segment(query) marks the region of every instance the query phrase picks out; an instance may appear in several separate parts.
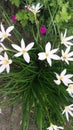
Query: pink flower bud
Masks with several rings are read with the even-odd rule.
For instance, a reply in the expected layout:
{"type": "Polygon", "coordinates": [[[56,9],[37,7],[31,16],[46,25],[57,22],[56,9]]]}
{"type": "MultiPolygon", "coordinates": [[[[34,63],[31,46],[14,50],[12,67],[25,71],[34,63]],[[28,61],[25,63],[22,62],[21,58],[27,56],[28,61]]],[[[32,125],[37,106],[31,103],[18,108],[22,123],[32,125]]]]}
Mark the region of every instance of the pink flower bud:
{"type": "Polygon", "coordinates": [[[12,15],[12,19],[11,17],[12,22],[17,22],[17,19],[15,15],[12,15]]]}
{"type": "Polygon", "coordinates": [[[45,33],[46,35],[46,30],[47,30],[45,26],[42,26],[40,29],[40,34],[44,35],[45,33]]]}

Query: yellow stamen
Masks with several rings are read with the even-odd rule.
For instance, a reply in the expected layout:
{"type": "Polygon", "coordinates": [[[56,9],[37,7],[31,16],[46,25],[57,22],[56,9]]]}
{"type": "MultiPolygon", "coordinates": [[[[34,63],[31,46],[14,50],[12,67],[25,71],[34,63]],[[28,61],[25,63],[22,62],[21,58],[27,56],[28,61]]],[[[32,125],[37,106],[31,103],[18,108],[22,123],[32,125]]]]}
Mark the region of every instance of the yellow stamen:
{"type": "Polygon", "coordinates": [[[63,78],[62,75],[61,77],[60,75],[59,80],[61,80],[62,82],[63,78]]]}
{"type": "Polygon", "coordinates": [[[4,60],[4,64],[6,65],[10,63],[9,62],[8,60],[4,60]]]}
{"type": "Polygon", "coordinates": [[[7,36],[6,32],[5,34],[4,32],[2,35],[3,38],[6,38],[7,36]]]}
{"type": "Polygon", "coordinates": [[[65,108],[66,111],[69,111],[69,107],[67,105],[65,108]]]}
{"type": "Polygon", "coordinates": [[[68,58],[67,54],[64,54],[63,57],[64,61],[65,60],[68,58]]]}
{"type": "Polygon", "coordinates": [[[22,50],[22,54],[26,53],[27,52],[24,48],[24,50],[22,50]]]}
{"type": "Polygon", "coordinates": [[[46,53],[46,57],[49,57],[49,53],[46,53]]]}
{"type": "Polygon", "coordinates": [[[67,87],[71,90],[73,90],[73,84],[71,84],[67,87]]]}

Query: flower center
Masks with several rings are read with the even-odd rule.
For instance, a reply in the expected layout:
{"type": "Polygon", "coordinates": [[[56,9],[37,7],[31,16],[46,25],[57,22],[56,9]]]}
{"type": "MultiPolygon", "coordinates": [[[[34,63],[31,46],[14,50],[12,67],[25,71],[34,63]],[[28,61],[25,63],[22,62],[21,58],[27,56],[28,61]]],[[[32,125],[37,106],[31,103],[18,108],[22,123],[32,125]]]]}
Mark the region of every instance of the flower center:
{"type": "Polygon", "coordinates": [[[24,50],[22,50],[22,54],[26,53],[27,52],[24,48],[24,50]]]}
{"type": "Polygon", "coordinates": [[[69,107],[67,105],[65,108],[66,111],[69,111],[69,107]]]}
{"type": "Polygon", "coordinates": [[[73,90],[73,85],[71,83],[68,88],[71,90],[73,90]]]}
{"type": "Polygon", "coordinates": [[[61,39],[61,44],[64,44],[66,41],[66,39],[64,38],[61,39]]]}
{"type": "Polygon", "coordinates": [[[63,57],[64,61],[65,60],[68,58],[67,54],[64,54],[63,57]]]}
{"type": "Polygon", "coordinates": [[[60,75],[59,80],[62,81],[63,79],[62,75],[61,77],[60,75]]]}
{"type": "Polygon", "coordinates": [[[6,38],[7,36],[6,32],[5,34],[4,32],[2,35],[3,38],[6,38]]]}
{"type": "Polygon", "coordinates": [[[36,9],[34,9],[36,8],[32,9],[32,11],[35,15],[36,13],[36,9]]]}
{"type": "Polygon", "coordinates": [[[49,53],[44,54],[47,56],[45,57],[49,57],[49,53]]]}
{"type": "Polygon", "coordinates": [[[9,60],[5,59],[7,60],[4,60],[4,64],[6,65],[9,64],[9,60]]]}

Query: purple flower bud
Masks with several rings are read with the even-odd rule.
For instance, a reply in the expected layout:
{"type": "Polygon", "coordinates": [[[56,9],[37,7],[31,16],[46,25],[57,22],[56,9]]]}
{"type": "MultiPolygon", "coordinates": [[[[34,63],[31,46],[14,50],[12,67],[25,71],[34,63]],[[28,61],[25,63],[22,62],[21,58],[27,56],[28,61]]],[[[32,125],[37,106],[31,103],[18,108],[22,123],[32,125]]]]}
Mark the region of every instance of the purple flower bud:
{"type": "Polygon", "coordinates": [[[12,15],[12,19],[11,17],[12,22],[17,22],[17,19],[15,15],[12,15]]]}
{"type": "Polygon", "coordinates": [[[47,30],[45,26],[42,26],[40,29],[40,34],[44,35],[45,33],[46,35],[46,30],[47,30]]]}
{"type": "Polygon", "coordinates": [[[25,6],[25,10],[28,11],[29,11],[29,6],[25,6]]]}

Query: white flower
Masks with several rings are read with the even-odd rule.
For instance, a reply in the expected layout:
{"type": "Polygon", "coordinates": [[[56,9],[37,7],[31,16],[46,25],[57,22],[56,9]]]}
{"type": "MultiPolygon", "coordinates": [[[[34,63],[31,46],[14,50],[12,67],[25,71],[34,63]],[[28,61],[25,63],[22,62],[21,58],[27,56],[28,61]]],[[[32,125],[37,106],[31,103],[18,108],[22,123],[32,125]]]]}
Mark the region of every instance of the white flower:
{"type": "Polygon", "coordinates": [[[30,57],[28,53],[29,49],[30,51],[31,49],[34,45],[34,42],[31,43],[25,47],[25,43],[23,39],[21,41],[21,47],[15,44],[12,44],[12,47],[18,51],[20,51],[18,53],[13,56],[18,57],[22,55],[23,55],[23,57],[28,64],[30,61],[30,57]]]}
{"type": "Polygon", "coordinates": [[[40,7],[41,9],[43,5],[39,5],[41,4],[39,2],[36,6],[34,5],[30,6],[29,9],[35,16],[37,12],[38,14],[40,11],[40,7]]]}
{"type": "Polygon", "coordinates": [[[67,30],[66,28],[64,35],[63,34],[62,32],[61,35],[61,44],[64,44],[66,47],[71,46],[73,45],[73,43],[69,41],[73,39],[73,36],[66,37],[67,30]]]}
{"type": "Polygon", "coordinates": [[[68,84],[73,83],[73,81],[69,78],[73,77],[73,75],[71,74],[67,74],[66,76],[66,69],[64,69],[59,76],[57,73],[55,73],[56,75],[57,80],[54,80],[54,82],[58,85],[62,84],[61,83],[61,80],[65,86],[68,86],[68,84]]]}
{"type": "Polygon", "coordinates": [[[8,56],[6,52],[4,53],[4,57],[0,55],[0,73],[2,73],[6,68],[6,70],[8,74],[10,70],[10,66],[9,66],[12,62],[12,60],[7,58],[9,57],[8,56]]]}
{"type": "Polygon", "coordinates": [[[68,88],[65,90],[68,92],[71,97],[73,97],[73,84],[69,84],[68,88]]]}
{"type": "Polygon", "coordinates": [[[69,48],[68,46],[64,53],[63,49],[62,52],[61,60],[67,62],[65,63],[69,64],[69,61],[73,61],[73,58],[70,56],[73,56],[73,51],[69,53],[70,49],[70,45],[69,48]]]}
{"type": "Polygon", "coordinates": [[[48,59],[47,60],[47,61],[51,67],[52,64],[51,59],[58,60],[60,59],[60,57],[53,53],[57,52],[58,48],[51,50],[51,44],[52,43],[48,42],[45,47],[45,52],[41,52],[38,54],[39,58],[37,59],[42,60],[48,59]]]}
{"type": "Polygon", "coordinates": [[[67,115],[66,116],[67,121],[69,121],[69,113],[73,118],[73,104],[72,104],[68,106],[65,106],[65,108],[63,112],[61,113],[63,114],[67,115]]]}
{"type": "Polygon", "coordinates": [[[51,126],[46,129],[49,130],[59,130],[59,129],[63,130],[64,128],[60,126],[55,125],[51,123],[50,125],[51,126]]]}
{"type": "Polygon", "coordinates": [[[1,42],[5,40],[4,39],[8,37],[9,36],[11,36],[10,32],[14,29],[14,26],[11,26],[6,29],[6,32],[3,25],[1,22],[1,27],[0,36],[0,40],[1,42]]]}

